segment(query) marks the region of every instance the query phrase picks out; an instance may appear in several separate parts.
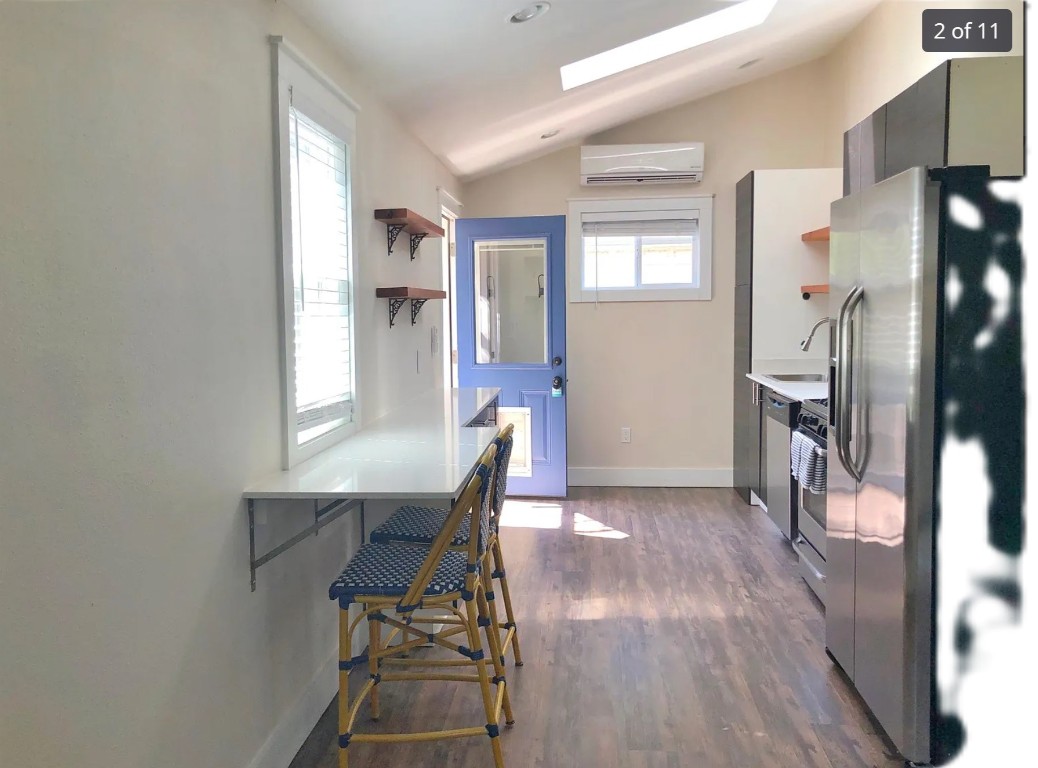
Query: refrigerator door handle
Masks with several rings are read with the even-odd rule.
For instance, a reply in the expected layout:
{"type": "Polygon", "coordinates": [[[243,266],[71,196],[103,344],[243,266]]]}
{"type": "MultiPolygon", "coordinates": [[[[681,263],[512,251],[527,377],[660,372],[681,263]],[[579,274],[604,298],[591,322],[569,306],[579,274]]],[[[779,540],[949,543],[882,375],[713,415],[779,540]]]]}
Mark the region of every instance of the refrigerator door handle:
{"type": "MultiPolygon", "coordinates": [[[[865,396],[868,389],[858,388],[858,396],[862,403],[862,407],[858,409],[858,430],[856,451],[852,451],[850,447],[850,407],[848,406],[847,424],[848,428],[847,445],[847,459],[852,468],[851,473],[859,484],[865,476],[865,465],[869,458],[868,425],[869,406],[865,396]]],[[[850,346],[853,351],[854,344],[854,314],[862,304],[865,299],[865,288],[858,285],[857,294],[847,306],[847,324],[851,329],[850,336],[850,346]]],[[[854,385],[854,361],[853,356],[847,361],[848,377],[847,391],[851,392],[854,385]]]]}
{"type": "Polygon", "coordinates": [[[842,335],[843,347],[841,351],[841,365],[843,369],[842,383],[843,387],[840,398],[840,426],[837,436],[841,449],[841,460],[850,475],[860,482],[864,474],[864,451],[862,455],[862,461],[860,465],[853,454],[850,446],[852,419],[852,397],[854,382],[854,334],[850,326],[854,314],[864,298],[864,288],[858,284],[849,294],[842,311],[842,318],[844,326],[842,335]]]}
{"type": "Polygon", "coordinates": [[[846,377],[846,354],[845,345],[846,335],[845,318],[847,308],[854,294],[854,289],[847,295],[842,303],[837,316],[836,327],[836,354],[834,401],[831,405],[833,416],[833,426],[835,431],[837,456],[841,464],[852,475],[844,444],[845,425],[843,421],[845,394],[844,381],[846,377]]]}

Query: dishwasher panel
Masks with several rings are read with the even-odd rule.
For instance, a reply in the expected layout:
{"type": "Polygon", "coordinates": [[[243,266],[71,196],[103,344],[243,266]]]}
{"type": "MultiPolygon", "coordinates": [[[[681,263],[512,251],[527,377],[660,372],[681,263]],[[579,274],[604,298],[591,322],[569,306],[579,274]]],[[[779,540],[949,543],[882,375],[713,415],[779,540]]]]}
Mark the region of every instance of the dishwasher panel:
{"type": "Polygon", "coordinates": [[[767,513],[786,538],[792,540],[796,533],[797,508],[796,484],[791,475],[790,447],[791,433],[796,423],[799,407],[797,402],[769,392],[765,402],[765,422],[767,453],[767,492],[768,496],[767,513]]]}

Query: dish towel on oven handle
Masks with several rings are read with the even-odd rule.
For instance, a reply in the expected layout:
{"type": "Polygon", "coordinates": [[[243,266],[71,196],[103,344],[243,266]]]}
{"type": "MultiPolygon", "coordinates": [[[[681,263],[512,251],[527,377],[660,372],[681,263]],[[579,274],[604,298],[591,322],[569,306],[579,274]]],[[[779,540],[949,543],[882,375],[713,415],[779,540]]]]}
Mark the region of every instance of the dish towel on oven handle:
{"type": "Polygon", "coordinates": [[[826,493],[827,454],[825,449],[818,445],[809,433],[799,430],[792,432],[791,441],[791,475],[804,487],[815,493],[826,493]]]}

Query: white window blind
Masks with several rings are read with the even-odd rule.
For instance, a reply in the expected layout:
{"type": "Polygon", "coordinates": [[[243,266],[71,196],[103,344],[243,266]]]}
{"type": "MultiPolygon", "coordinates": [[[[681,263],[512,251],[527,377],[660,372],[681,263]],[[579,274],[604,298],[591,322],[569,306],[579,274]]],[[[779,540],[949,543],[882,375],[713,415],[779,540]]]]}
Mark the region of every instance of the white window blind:
{"type": "Polygon", "coordinates": [[[699,226],[696,217],[677,218],[672,211],[656,216],[642,212],[632,213],[614,212],[609,214],[585,214],[582,218],[582,288],[588,290],[637,289],[647,285],[655,288],[676,287],[698,287],[700,278],[697,254],[699,226]]]}
{"type": "Polygon", "coordinates": [[[297,444],[301,445],[351,421],[353,417],[351,313],[349,162],[347,145],[296,108],[289,107],[289,156],[291,196],[294,327],[294,356],[297,444]]]}

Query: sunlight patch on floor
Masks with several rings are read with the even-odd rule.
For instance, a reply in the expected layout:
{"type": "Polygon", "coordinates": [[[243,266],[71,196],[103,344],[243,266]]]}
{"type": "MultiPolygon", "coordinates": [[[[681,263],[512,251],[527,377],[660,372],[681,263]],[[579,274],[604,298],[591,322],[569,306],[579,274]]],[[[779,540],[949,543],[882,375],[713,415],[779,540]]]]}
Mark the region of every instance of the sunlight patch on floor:
{"type": "Polygon", "coordinates": [[[548,529],[557,530],[562,528],[562,508],[560,504],[554,502],[536,501],[525,501],[508,499],[502,511],[500,527],[521,528],[548,529]]]}
{"type": "Polygon", "coordinates": [[[612,539],[616,539],[620,540],[629,538],[630,534],[620,531],[579,513],[574,513],[574,532],[578,535],[600,538],[612,539]]]}

